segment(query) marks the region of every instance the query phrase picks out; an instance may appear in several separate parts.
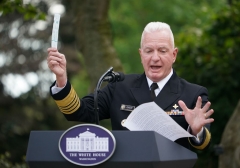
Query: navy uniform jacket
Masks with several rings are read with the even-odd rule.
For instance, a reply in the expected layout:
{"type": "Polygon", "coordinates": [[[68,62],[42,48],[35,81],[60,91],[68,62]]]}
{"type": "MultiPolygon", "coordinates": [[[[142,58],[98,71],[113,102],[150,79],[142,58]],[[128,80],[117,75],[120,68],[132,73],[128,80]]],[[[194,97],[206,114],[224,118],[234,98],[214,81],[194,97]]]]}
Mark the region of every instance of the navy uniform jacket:
{"type": "MultiPolygon", "coordinates": [[[[100,91],[98,95],[99,117],[100,120],[107,119],[111,118],[112,130],[127,130],[121,124],[122,120],[127,118],[130,112],[123,109],[122,111],[121,106],[123,105],[127,105],[136,107],[144,103],[151,102],[150,92],[149,88],[145,74],[134,74],[130,75],[126,75],[124,81],[112,83],[110,83],[100,91]]],[[[202,96],[203,105],[208,102],[208,96],[207,89],[201,86],[187,82],[186,80],[179,78],[174,71],[173,74],[169,80],[155,99],[155,103],[159,105],[164,111],[169,112],[175,109],[182,111],[180,107],[172,107],[176,104],[178,106],[178,101],[183,100],[188,108],[192,109],[195,107],[198,96],[202,96]]],[[[94,107],[94,99],[93,94],[86,96],[81,99],[79,99],[76,93],[71,85],[68,80],[66,87],[58,93],[53,95],[51,92],[51,94],[61,111],[69,121],[78,121],[94,123],[95,119],[93,107],[94,107]]],[[[203,135],[203,139],[201,143],[197,143],[190,138],[183,138],[176,140],[176,142],[188,148],[191,146],[198,149],[204,149],[210,143],[211,136],[207,128],[204,128],[203,135]]],[[[183,115],[171,115],[172,118],[181,126],[187,131],[188,125],[183,115]]],[[[56,84],[54,83],[52,86],[56,84]]]]}

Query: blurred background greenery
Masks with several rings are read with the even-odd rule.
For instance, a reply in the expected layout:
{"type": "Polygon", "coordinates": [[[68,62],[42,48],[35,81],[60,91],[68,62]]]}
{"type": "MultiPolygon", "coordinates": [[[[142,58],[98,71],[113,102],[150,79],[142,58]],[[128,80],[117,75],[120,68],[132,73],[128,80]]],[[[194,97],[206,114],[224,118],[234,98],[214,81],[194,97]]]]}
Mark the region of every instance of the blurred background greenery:
{"type": "MultiPolygon", "coordinates": [[[[26,167],[25,158],[29,135],[31,130],[65,130],[78,122],[67,122],[49,95],[49,88],[55,77],[49,70],[46,63],[47,49],[51,44],[51,36],[53,17],[53,13],[61,13],[59,36],[59,50],[65,54],[68,62],[68,77],[80,97],[92,92],[97,80],[108,67],[113,66],[115,71],[122,71],[126,73],[144,73],[138,51],[142,30],[149,21],[160,21],[168,23],[171,27],[175,37],[175,43],[179,50],[178,57],[174,67],[179,76],[191,82],[207,87],[209,91],[209,99],[215,112],[213,116],[215,122],[211,125],[212,141],[210,148],[203,152],[198,152],[199,159],[194,167],[206,167],[213,168],[218,167],[218,153],[216,148],[221,141],[223,131],[236,106],[239,99],[240,81],[239,70],[240,54],[240,2],[236,0],[204,0],[200,1],[192,0],[175,0],[169,1],[157,0],[104,0],[100,1],[88,0],[75,1],[59,0],[6,0],[0,2],[0,127],[0,167],[26,167]]],[[[110,121],[100,121],[106,128],[110,129],[110,121]]]]}

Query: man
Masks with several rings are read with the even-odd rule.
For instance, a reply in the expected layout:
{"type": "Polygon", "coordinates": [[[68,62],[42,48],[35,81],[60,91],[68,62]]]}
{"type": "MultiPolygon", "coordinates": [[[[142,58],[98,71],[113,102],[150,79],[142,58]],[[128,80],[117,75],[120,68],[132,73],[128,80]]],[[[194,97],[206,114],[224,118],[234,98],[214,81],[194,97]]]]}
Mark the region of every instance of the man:
{"type": "MultiPolygon", "coordinates": [[[[205,126],[214,121],[211,117],[213,110],[209,110],[210,104],[208,101],[207,89],[201,86],[190,83],[178,77],[172,67],[177,57],[178,49],[174,47],[174,38],[171,29],[166,23],[156,22],[150,22],[145,28],[142,34],[141,42],[139,51],[145,74],[136,74],[126,75],[124,81],[109,84],[99,92],[99,120],[111,118],[112,130],[124,130],[125,128],[121,125],[121,121],[129,115],[129,108],[123,108],[127,106],[133,108],[147,102],[154,101],[164,110],[181,126],[196,137],[191,138],[180,138],[176,142],[188,148],[193,147],[197,149],[203,149],[207,147],[210,141],[211,136],[208,130],[205,126]],[[152,95],[149,93],[152,89],[152,95]]],[[[93,109],[94,105],[93,93],[80,99],[79,99],[70,83],[67,79],[66,70],[66,61],[65,56],[53,48],[48,48],[48,65],[51,70],[56,76],[56,81],[51,87],[50,91],[52,96],[55,100],[57,105],[68,120],[90,122],[94,122],[95,118],[93,109]]]]}

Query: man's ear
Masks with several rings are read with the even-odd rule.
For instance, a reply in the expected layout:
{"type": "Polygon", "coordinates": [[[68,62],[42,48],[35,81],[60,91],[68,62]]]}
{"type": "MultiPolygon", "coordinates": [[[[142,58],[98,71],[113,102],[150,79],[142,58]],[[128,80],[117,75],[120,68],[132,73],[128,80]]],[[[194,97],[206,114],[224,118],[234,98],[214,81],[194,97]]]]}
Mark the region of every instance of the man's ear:
{"type": "Polygon", "coordinates": [[[173,63],[174,63],[177,57],[178,49],[179,48],[175,48],[173,52],[173,63]]]}
{"type": "Polygon", "coordinates": [[[141,57],[141,53],[142,51],[140,47],[139,50],[138,50],[141,57]]]}
{"type": "Polygon", "coordinates": [[[142,62],[142,50],[143,49],[139,48],[139,56],[140,54],[141,64],[142,62]]]}

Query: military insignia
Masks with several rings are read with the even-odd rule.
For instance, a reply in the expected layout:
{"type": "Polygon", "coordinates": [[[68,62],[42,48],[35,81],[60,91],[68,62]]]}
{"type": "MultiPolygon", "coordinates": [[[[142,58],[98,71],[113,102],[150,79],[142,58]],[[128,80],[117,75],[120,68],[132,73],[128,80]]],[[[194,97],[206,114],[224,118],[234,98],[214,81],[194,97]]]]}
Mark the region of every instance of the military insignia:
{"type": "Polygon", "coordinates": [[[120,110],[129,111],[133,111],[135,108],[135,106],[127,105],[122,104],[120,108],[120,110]]]}
{"type": "Polygon", "coordinates": [[[176,108],[180,107],[176,104],[173,104],[175,105],[171,107],[175,108],[170,111],[166,111],[167,114],[170,115],[184,115],[184,112],[179,110],[179,109],[176,108]]]}
{"type": "Polygon", "coordinates": [[[175,109],[177,109],[179,107],[176,103],[173,107],[175,109]]]}
{"type": "Polygon", "coordinates": [[[167,114],[170,115],[184,115],[184,112],[182,111],[177,110],[179,109],[175,110],[174,109],[170,111],[166,111],[167,114]]]}

